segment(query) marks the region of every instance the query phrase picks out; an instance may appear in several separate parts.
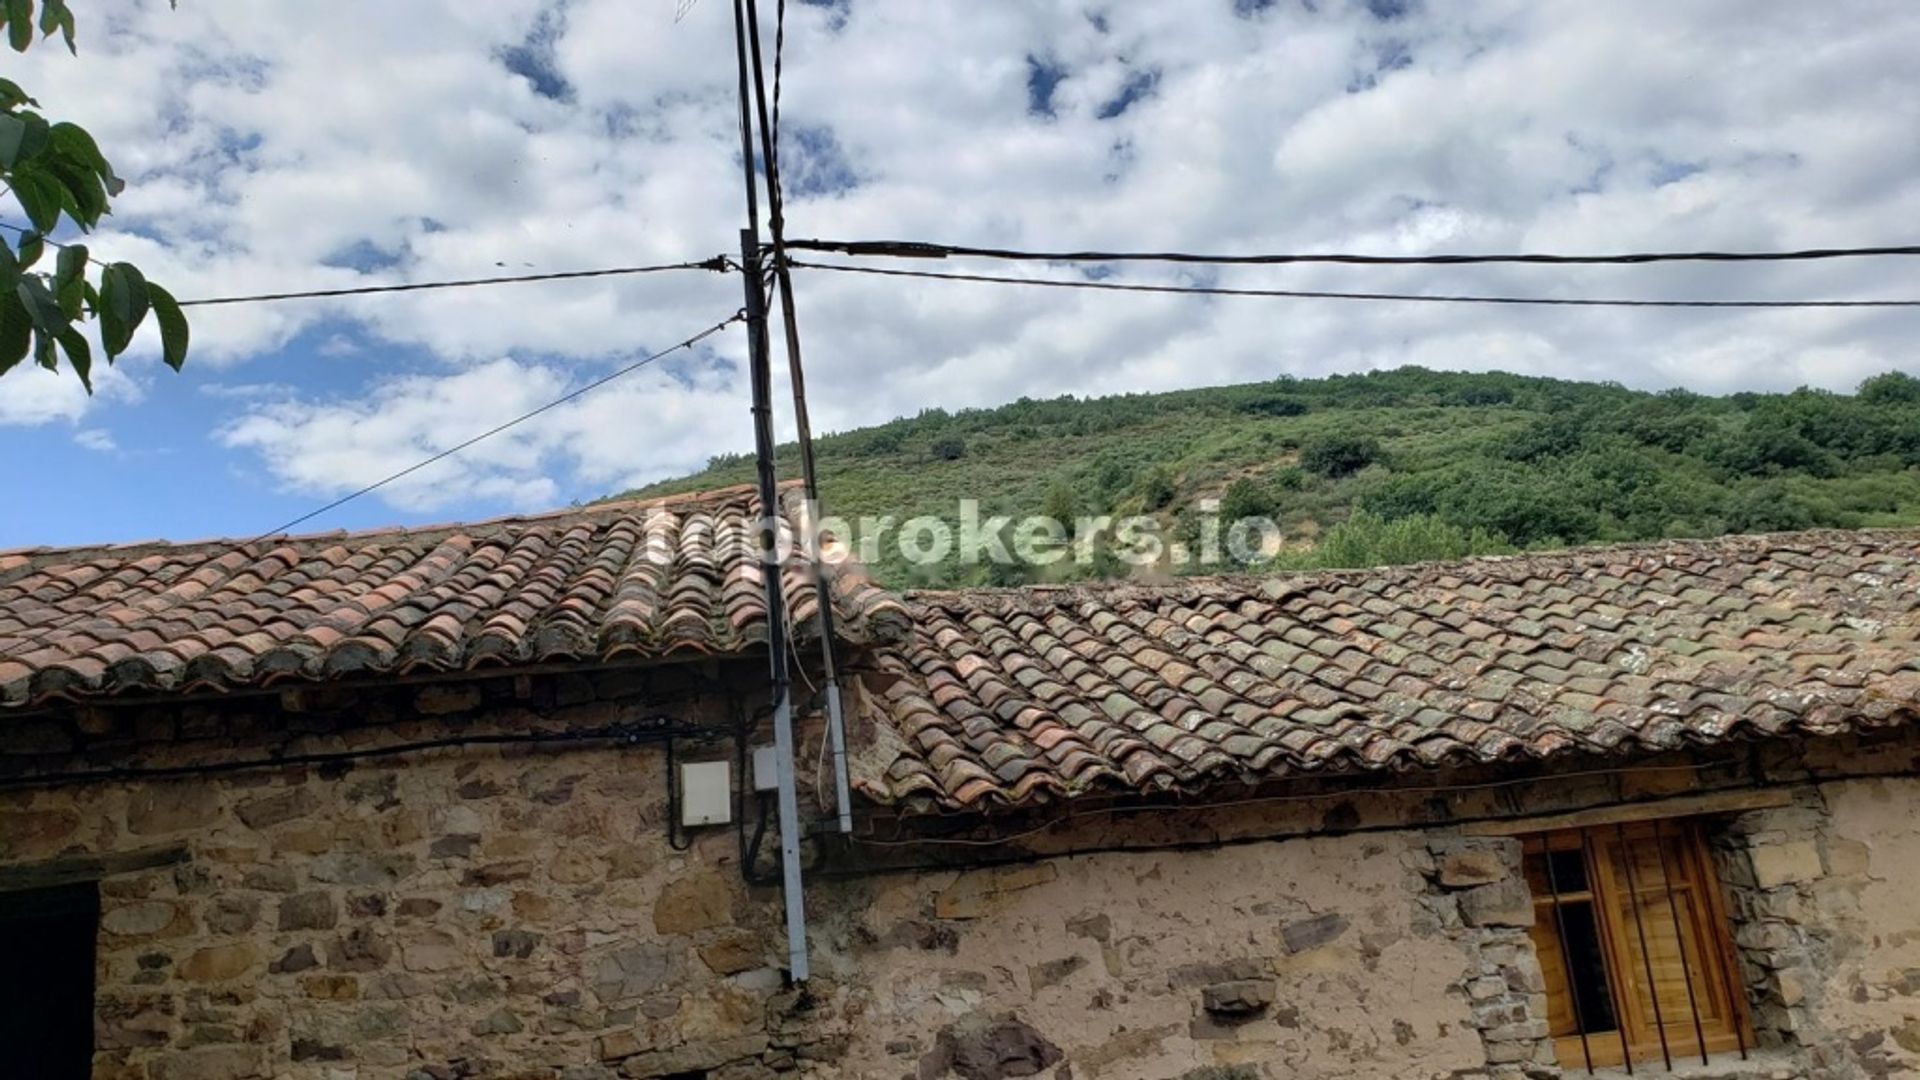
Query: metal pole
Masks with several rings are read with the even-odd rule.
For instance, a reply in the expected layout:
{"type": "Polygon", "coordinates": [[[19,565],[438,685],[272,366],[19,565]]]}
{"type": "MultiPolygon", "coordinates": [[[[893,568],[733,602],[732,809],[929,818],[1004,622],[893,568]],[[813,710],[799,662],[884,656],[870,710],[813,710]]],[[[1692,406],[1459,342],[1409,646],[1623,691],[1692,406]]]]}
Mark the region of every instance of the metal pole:
{"type": "Polygon", "coordinates": [[[776,136],[769,119],[756,1],[745,0],[755,99],[768,186],[773,268],[778,286],[793,400],[809,535],[803,537],[817,595],[817,621],[826,694],[828,730],[832,756],[838,831],[852,833],[851,800],[835,621],[829,576],[819,550],[816,515],[821,507],[791,275],[785,253],[783,198],[781,189],[776,136]]]}
{"type": "Polygon", "coordinates": [[[768,334],[758,238],[758,211],[753,166],[745,18],[740,0],[734,4],[742,153],[749,212],[748,227],[741,230],[742,274],[749,336],[750,376],[760,510],[760,550],[766,615],[777,773],[777,804],[790,978],[798,984],[809,977],[803,888],[799,852],[800,832],[794,766],[795,761],[782,560],[779,556],[779,509],[776,490],[768,334]]]}

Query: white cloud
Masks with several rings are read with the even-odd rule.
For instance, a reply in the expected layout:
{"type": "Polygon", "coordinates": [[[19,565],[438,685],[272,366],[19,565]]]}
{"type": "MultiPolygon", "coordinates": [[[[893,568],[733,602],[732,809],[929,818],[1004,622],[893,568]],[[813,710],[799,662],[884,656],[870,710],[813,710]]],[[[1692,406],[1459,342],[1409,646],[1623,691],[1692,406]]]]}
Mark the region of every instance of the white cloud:
{"type": "Polygon", "coordinates": [[[91,399],[78,379],[63,366],[59,372],[51,372],[36,365],[29,359],[6,375],[0,385],[0,425],[41,425],[61,421],[74,422],[85,416],[91,407],[101,402],[138,402],[143,395],[139,385],[117,368],[101,366],[93,369],[94,395],[91,399]]]}
{"type": "MultiPolygon", "coordinates": [[[[381,490],[386,501],[408,510],[427,511],[465,502],[503,504],[515,509],[545,508],[564,498],[556,473],[615,490],[699,467],[745,411],[722,371],[694,358],[695,368],[675,372],[663,361],[611,383],[595,393],[548,410],[460,453],[400,478],[381,490]]],[[[406,376],[382,381],[365,397],[323,402],[286,399],[258,407],[217,434],[224,446],[258,451],[271,474],[287,489],[327,498],[357,490],[546,405],[587,380],[582,372],[500,358],[446,376],[406,376]]]]}
{"type": "MultiPolygon", "coordinates": [[[[1910,62],[1920,8],[1887,0],[1816,4],[1427,2],[1385,21],[1361,3],[1273,3],[1242,19],[1232,4],[1013,5],[852,3],[836,9],[790,4],[782,109],[790,172],[828,185],[789,202],[791,234],[1061,247],[1414,251],[1757,247],[1893,242],[1897,225],[1920,217],[1920,69],[1910,62]],[[1045,116],[1028,111],[1035,67],[1056,74],[1045,116]],[[1149,88],[1111,117],[1126,86],[1149,88]]],[[[669,4],[608,0],[261,5],[243,0],[204,0],[182,7],[122,4],[83,26],[80,61],[39,49],[22,58],[22,83],[91,127],[133,182],[96,251],[137,261],[183,297],[677,260],[733,250],[742,216],[727,4],[702,3],[676,26],[669,4]],[[542,78],[512,72],[501,58],[544,27],[526,53],[542,78]]],[[[1849,385],[1875,370],[1916,366],[1912,313],[1570,311],[1114,296],[800,273],[816,427],[836,430],[931,406],[985,405],[1017,397],[1140,390],[1416,363],[1727,390],[1849,385]]],[[[314,327],[372,357],[397,344],[436,360],[320,398],[252,398],[222,434],[294,490],[337,493],[735,309],[734,278],[696,274],[196,310],[194,364],[238,369],[314,327]]],[[[387,495],[413,509],[490,498],[521,506],[681,470],[748,441],[740,381],[710,372],[683,384],[657,375],[617,384],[387,495]]],[[[1306,288],[1629,296],[1907,296],[1917,287],[1901,262],[1814,265],[1404,269],[1310,267],[1222,272],[1222,282],[1306,288]]],[[[79,420],[89,407],[73,387],[22,374],[0,383],[0,424],[79,420]]],[[[712,346],[737,361],[738,332],[712,346]]]]}
{"type": "Polygon", "coordinates": [[[87,428],[74,433],[74,442],[84,448],[95,452],[110,453],[118,450],[117,442],[108,430],[96,428],[87,428]]]}

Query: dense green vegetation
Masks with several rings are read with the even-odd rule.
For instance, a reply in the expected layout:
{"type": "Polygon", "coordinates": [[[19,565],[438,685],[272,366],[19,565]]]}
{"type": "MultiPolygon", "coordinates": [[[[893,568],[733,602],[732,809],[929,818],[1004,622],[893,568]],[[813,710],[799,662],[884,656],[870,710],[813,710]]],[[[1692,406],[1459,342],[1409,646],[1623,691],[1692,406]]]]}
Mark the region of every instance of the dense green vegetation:
{"type": "MultiPolygon", "coordinates": [[[[1572,544],[1824,527],[1920,524],[1920,379],[1894,372],[1868,379],[1853,396],[1814,391],[1715,397],[1497,374],[1403,370],[1146,395],[1016,402],[996,409],[938,410],[818,440],[824,500],[831,514],[956,517],[958,500],[971,497],[995,514],[1153,514],[1170,538],[1198,545],[1212,499],[1223,522],[1258,514],[1276,521],[1285,541],[1246,563],[1290,568],[1373,565],[1572,544]]],[[[1085,539],[1090,559],[1037,566],[910,565],[890,537],[872,562],[882,579],[897,586],[996,583],[1141,574],[1116,558],[1111,538],[1085,539]]],[[[628,494],[659,494],[750,482],[753,464],[745,455],[726,455],[700,473],[628,494]]],[[[795,475],[793,447],[784,447],[780,473],[795,475]]],[[[1159,567],[1159,573],[1235,568],[1159,567]]]]}

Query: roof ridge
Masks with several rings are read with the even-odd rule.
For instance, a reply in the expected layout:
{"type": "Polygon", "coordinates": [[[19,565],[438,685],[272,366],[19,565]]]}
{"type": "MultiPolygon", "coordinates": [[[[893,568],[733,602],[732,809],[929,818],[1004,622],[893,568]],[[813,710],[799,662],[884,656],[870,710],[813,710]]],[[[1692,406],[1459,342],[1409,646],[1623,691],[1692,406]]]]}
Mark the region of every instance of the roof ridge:
{"type": "Polygon", "coordinates": [[[935,589],[903,590],[902,599],[917,603],[978,600],[1045,600],[1137,594],[1180,595],[1187,592],[1207,592],[1236,587],[1251,593],[1267,592],[1284,585],[1307,587],[1317,583],[1382,578],[1401,580],[1444,569],[1538,564],[1544,562],[1570,562],[1598,556],[1626,556],[1657,553],[1733,551],[1771,544],[1774,550],[1786,550],[1818,540],[1879,540],[1907,538],[1920,542],[1920,526],[1895,526],[1853,529],[1827,528],[1766,533],[1727,534],[1715,537],[1650,540],[1610,544],[1586,544],[1573,547],[1372,566],[1267,572],[1250,571],[1180,577],[1155,581],[1128,579],[935,589]]]}
{"type": "MultiPolygon", "coordinates": [[[[183,541],[157,539],[67,546],[49,545],[0,549],[0,560],[16,560],[14,567],[47,560],[94,554],[134,557],[149,553],[190,551],[194,549],[242,549],[257,544],[269,546],[372,539],[384,537],[437,538],[459,533],[539,524],[568,518],[595,519],[643,510],[664,509],[688,505],[720,504],[758,494],[754,484],[741,484],[720,488],[641,498],[611,500],[549,510],[464,521],[441,522],[417,525],[391,525],[352,530],[338,529],[322,532],[291,534],[274,533],[250,539],[212,537],[183,541]]],[[[801,482],[796,480],[780,484],[783,491],[801,482]]]]}

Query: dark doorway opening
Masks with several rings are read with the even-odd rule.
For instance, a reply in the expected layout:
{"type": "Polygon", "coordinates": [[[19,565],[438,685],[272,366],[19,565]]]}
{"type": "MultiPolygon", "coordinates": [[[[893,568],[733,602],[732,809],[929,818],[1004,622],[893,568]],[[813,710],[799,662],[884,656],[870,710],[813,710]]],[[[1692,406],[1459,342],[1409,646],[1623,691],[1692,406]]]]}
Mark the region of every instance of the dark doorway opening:
{"type": "Polygon", "coordinates": [[[51,1080],[86,1080],[91,1076],[94,1033],[95,940],[99,914],[99,895],[94,883],[0,893],[0,940],[8,941],[11,954],[0,970],[0,1056],[4,1056],[6,1075],[51,1080]]]}

